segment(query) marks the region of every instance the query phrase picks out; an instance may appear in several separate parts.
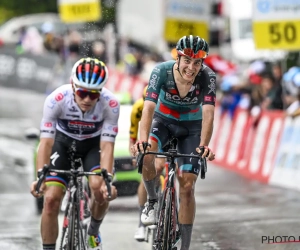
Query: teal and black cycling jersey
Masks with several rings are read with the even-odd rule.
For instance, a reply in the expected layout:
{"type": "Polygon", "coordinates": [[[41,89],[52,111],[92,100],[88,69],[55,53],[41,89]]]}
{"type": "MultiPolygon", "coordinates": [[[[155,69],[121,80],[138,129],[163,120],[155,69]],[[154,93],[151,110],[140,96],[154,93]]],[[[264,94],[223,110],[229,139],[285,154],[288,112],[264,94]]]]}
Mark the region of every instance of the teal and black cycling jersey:
{"type": "Polygon", "coordinates": [[[180,121],[202,120],[202,105],[208,104],[215,105],[216,97],[216,77],[215,72],[211,70],[207,65],[203,65],[189,91],[185,97],[181,98],[177,87],[175,81],[173,73],[173,67],[176,61],[169,61],[158,64],[154,69],[151,74],[145,99],[157,103],[155,111],[158,115],[168,118],[180,121]]]}

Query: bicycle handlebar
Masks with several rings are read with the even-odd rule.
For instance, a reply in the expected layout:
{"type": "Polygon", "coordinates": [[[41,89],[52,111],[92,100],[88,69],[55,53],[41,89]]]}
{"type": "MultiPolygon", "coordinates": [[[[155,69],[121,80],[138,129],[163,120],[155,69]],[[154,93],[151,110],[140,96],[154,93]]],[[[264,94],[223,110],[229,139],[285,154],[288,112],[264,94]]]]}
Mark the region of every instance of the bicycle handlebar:
{"type": "Polygon", "coordinates": [[[75,177],[85,176],[89,176],[93,175],[102,176],[104,180],[107,187],[108,194],[108,198],[111,198],[111,187],[110,182],[111,182],[110,178],[106,169],[101,169],[101,172],[88,172],[82,171],[75,169],[65,170],[51,169],[50,170],[48,165],[44,165],[44,166],[38,179],[38,180],[35,191],[37,192],[35,193],[39,193],[40,188],[46,176],[49,172],[60,173],[75,177]]]}
{"type": "Polygon", "coordinates": [[[143,162],[144,157],[146,154],[159,155],[163,155],[172,159],[181,157],[194,158],[198,158],[201,172],[201,179],[205,179],[205,174],[207,171],[207,163],[206,158],[203,158],[202,155],[198,154],[199,155],[189,154],[185,154],[177,153],[177,150],[175,149],[169,149],[168,152],[159,152],[149,151],[145,153],[139,152],[137,159],[138,172],[141,174],[142,174],[143,162]]]}

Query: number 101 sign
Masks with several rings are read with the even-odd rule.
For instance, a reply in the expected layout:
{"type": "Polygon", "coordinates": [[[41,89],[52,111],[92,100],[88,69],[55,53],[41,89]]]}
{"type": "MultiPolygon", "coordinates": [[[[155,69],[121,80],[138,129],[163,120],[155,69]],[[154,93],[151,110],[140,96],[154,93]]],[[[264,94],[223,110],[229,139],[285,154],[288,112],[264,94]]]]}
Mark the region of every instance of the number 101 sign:
{"type": "Polygon", "coordinates": [[[254,0],[253,13],[253,29],[254,37],[256,48],[261,49],[275,49],[296,50],[300,50],[300,0],[287,1],[285,0],[254,0]]]}

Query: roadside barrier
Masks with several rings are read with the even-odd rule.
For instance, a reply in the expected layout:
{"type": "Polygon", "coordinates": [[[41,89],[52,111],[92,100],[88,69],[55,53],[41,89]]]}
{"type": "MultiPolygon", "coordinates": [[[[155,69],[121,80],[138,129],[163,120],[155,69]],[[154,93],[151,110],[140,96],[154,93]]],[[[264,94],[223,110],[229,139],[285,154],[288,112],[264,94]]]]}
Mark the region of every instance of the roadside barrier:
{"type": "MultiPolygon", "coordinates": [[[[72,67],[77,59],[69,59],[62,65],[60,58],[55,54],[34,55],[29,53],[17,54],[15,50],[11,48],[4,48],[0,48],[0,86],[30,90],[40,93],[47,94],[51,93],[54,89],[61,85],[70,83],[70,76],[72,67]]],[[[113,69],[109,68],[109,78],[106,87],[113,92],[127,92],[131,94],[131,98],[135,101],[141,97],[145,85],[147,84],[138,77],[130,76],[113,69]]]]}
{"type": "Polygon", "coordinates": [[[300,117],[293,119],[285,116],[284,112],[280,111],[263,111],[258,120],[252,118],[248,111],[241,109],[237,109],[232,117],[227,113],[222,113],[220,107],[216,106],[214,132],[210,146],[216,154],[215,164],[237,173],[248,178],[273,185],[276,185],[300,190],[300,117]]]}

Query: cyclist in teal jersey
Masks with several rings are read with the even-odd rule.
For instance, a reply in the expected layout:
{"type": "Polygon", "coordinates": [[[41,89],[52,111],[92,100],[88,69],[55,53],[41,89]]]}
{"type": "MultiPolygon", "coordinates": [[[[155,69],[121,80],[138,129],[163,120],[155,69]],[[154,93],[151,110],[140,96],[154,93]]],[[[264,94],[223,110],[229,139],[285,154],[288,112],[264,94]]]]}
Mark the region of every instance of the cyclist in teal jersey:
{"type": "MultiPolygon", "coordinates": [[[[208,157],[209,160],[213,160],[216,156],[208,147],[212,135],[214,115],[214,108],[216,97],[216,75],[212,70],[202,63],[209,53],[209,46],[205,40],[197,36],[189,35],[181,38],[178,42],[176,48],[178,55],[176,61],[170,61],[164,62],[156,66],[151,73],[144,105],[140,127],[140,139],[132,148],[132,152],[135,154],[149,150],[154,151],[161,150],[166,144],[171,136],[177,137],[178,141],[177,148],[179,153],[188,154],[194,154],[203,153],[203,157],[208,157]]],[[[178,179],[180,187],[179,192],[180,199],[179,218],[180,228],[182,237],[181,250],[188,250],[190,245],[193,224],[195,213],[195,204],[194,189],[200,167],[197,159],[191,158],[181,158],[177,160],[180,171],[178,179]]],[[[157,196],[155,188],[155,183],[156,171],[154,165],[154,159],[153,155],[145,155],[144,160],[143,179],[148,196],[148,200],[145,205],[141,218],[142,222],[146,225],[151,225],[155,223],[157,210],[157,196]]]]}

